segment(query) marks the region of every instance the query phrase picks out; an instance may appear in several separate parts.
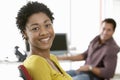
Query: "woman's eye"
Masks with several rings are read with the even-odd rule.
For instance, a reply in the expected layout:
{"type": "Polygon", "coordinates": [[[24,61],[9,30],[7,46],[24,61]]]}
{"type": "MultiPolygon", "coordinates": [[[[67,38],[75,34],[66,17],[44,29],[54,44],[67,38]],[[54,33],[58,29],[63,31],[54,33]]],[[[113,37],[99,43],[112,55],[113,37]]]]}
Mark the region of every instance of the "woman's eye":
{"type": "Polygon", "coordinates": [[[51,27],[51,24],[46,24],[45,27],[47,28],[51,27]]]}
{"type": "Polygon", "coordinates": [[[36,31],[40,29],[37,27],[32,29],[34,31],[36,31]]]}

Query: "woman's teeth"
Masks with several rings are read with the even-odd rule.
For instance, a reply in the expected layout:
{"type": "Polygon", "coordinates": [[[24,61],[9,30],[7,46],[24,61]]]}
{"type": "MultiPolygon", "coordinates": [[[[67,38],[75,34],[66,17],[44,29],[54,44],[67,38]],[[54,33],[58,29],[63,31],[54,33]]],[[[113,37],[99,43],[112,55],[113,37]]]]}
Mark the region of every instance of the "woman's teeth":
{"type": "Polygon", "coordinates": [[[41,41],[45,42],[49,40],[50,38],[49,37],[47,38],[41,39],[41,41]]]}

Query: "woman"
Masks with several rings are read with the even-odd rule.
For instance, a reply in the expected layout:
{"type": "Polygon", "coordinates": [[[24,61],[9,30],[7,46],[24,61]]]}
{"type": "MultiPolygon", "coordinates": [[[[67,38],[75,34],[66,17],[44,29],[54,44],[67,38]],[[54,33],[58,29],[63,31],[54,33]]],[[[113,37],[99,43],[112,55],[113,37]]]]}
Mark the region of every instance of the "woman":
{"type": "Polygon", "coordinates": [[[20,29],[20,33],[21,32],[24,39],[27,40],[30,46],[30,54],[23,63],[23,64],[27,69],[30,75],[32,76],[33,80],[72,80],[72,79],[60,66],[57,59],[54,55],[50,54],[50,49],[55,36],[53,28],[53,21],[54,19],[53,14],[47,6],[41,3],[35,2],[29,2],[21,8],[18,13],[16,19],[17,19],[16,22],[18,29],[20,29]]]}

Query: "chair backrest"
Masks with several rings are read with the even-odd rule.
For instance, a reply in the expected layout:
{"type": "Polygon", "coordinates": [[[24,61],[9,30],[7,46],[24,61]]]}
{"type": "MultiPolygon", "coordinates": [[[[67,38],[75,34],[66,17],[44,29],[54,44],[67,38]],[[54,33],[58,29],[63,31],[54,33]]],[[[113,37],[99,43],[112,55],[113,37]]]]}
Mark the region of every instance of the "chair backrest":
{"type": "Polygon", "coordinates": [[[32,80],[32,78],[28,72],[24,65],[23,66],[22,64],[18,66],[19,71],[20,73],[20,77],[21,77],[25,80],[32,80]]]}

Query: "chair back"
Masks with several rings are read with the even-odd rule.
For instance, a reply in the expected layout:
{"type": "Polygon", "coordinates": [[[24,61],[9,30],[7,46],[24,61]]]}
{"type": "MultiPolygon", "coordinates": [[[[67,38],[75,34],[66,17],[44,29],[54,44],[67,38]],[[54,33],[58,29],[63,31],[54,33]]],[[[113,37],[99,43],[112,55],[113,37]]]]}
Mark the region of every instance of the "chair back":
{"type": "Polygon", "coordinates": [[[22,79],[25,80],[32,80],[32,78],[28,72],[24,65],[22,65],[22,64],[18,66],[18,68],[20,73],[20,77],[24,78],[22,79]]]}

